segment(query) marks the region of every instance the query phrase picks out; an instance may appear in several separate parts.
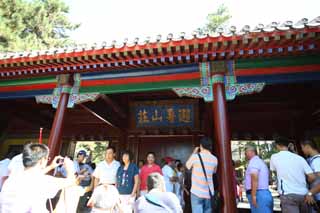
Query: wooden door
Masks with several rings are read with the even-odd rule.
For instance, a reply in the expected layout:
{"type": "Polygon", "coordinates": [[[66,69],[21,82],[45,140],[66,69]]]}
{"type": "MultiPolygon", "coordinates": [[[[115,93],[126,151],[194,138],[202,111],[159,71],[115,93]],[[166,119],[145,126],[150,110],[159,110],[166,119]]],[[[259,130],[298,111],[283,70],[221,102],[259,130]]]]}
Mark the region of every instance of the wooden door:
{"type": "Polygon", "coordinates": [[[141,160],[141,159],[145,160],[148,152],[152,152],[156,153],[156,160],[159,165],[160,163],[162,158],[169,156],[175,159],[180,159],[184,164],[192,152],[194,146],[193,143],[192,137],[165,137],[167,138],[161,137],[157,138],[151,137],[153,138],[142,138],[139,140],[138,149],[139,150],[138,159],[141,160]]]}
{"type": "MultiPolygon", "coordinates": [[[[195,139],[196,137],[189,136],[183,137],[166,137],[160,136],[158,137],[149,137],[140,138],[137,147],[137,155],[138,155],[137,159],[141,160],[141,159],[145,160],[147,152],[154,152],[156,155],[156,161],[160,166],[161,159],[165,157],[169,156],[175,159],[179,159],[184,165],[187,160],[191,154],[197,142],[195,139]]],[[[191,175],[190,171],[187,171],[185,182],[187,190],[190,190],[191,184],[191,175]]],[[[184,211],[186,213],[191,212],[190,197],[185,195],[185,201],[186,205],[184,211]]]]}

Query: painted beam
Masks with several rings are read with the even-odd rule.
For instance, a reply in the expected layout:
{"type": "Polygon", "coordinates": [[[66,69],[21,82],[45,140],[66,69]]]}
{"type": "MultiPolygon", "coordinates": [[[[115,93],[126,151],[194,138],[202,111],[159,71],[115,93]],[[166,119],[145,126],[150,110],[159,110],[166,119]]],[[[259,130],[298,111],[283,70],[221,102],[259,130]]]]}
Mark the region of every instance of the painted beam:
{"type": "MultiPolygon", "coordinates": [[[[94,93],[98,92],[106,94],[126,92],[152,91],[183,87],[195,87],[200,85],[200,81],[199,64],[190,64],[167,66],[148,68],[141,68],[125,70],[118,70],[102,72],[97,72],[81,74],[81,84],[80,93],[94,93]]],[[[260,82],[273,83],[285,83],[306,81],[315,80],[319,80],[320,66],[320,55],[312,55],[305,56],[254,59],[243,59],[236,61],[235,68],[238,83],[256,83],[260,82]]],[[[52,94],[52,90],[56,87],[56,76],[47,76],[47,77],[13,80],[0,80],[0,99],[33,97],[36,95],[48,95],[52,94]]]]}
{"type": "Polygon", "coordinates": [[[0,81],[0,87],[7,86],[11,86],[26,85],[43,84],[48,83],[52,83],[56,82],[56,77],[54,76],[47,76],[45,77],[40,77],[32,78],[20,79],[8,80],[4,80],[0,81]]]}
{"type": "Polygon", "coordinates": [[[3,99],[10,99],[27,98],[33,98],[38,95],[49,95],[53,93],[53,92],[52,88],[51,90],[42,90],[28,91],[10,92],[6,92],[0,93],[0,100],[3,99]]]}
{"type": "Polygon", "coordinates": [[[259,75],[245,76],[241,76],[237,77],[237,83],[264,83],[262,82],[269,84],[292,83],[297,82],[316,81],[320,81],[320,68],[317,72],[303,73],[282,74],[280,75],[276,74],[272,75],[259,75]]]}
{"type": "Polygon", "coordinates": [[[108,85],[101,86],[83,87],[80,88],[80,93],[94,93],[99,92],[105,94],[121,93],[134,92],[154,91],[161,90],[165,90],[173,88],[182,87],[195,87],[200,85],[200,80],[198,79],[193,79],[191,80],[172,81],[164,82],[151,82],[135,84],[117,85],[112,85],[108,86],[108,85]]]}
{"type": "Polygon", "coordinates": [[[320,55],[318,54],[313,54],[311,55],[301,56],[281,57],[264,58],[250,59],[239,59],[235,61],[235,68],[238,69],[263,68],[270,67],[268,68],[274,67],[278,67],[295,66],[311,64],[320,64],[320,55]]]}

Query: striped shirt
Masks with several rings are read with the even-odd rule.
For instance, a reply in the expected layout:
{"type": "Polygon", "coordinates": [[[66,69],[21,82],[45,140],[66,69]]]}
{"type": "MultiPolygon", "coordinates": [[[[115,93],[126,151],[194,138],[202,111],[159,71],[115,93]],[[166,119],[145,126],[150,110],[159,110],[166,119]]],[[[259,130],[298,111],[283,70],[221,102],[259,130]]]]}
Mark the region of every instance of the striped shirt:
{"type": "Polygon", "coordinates": [[[200,160],[197,154],[192,154],[192,155],[189,162],[192,168],[192,182],[191,193],[201,198],[205,198],[210,199],[210,197],[208,183],[209,182],[210,189],[213,195],[214,193],[213,181],[212,177],[216,170],[218,163],[217,158],[209,152],[201,152],[200,154],[203,161],[207,176],[208,180],[208,182],[207,182],[204,174],[203,171],[200,160]]]}

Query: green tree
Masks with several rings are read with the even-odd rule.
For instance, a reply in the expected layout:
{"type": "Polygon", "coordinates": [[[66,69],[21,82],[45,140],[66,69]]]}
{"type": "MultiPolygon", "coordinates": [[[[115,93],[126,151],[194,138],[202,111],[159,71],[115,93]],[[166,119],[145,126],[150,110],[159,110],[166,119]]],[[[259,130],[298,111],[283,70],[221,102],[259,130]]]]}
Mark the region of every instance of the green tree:
{"type": "Polygon", "coordinates": [[[67,15],[69,12],[69,7],[61,0],[0,0],[0,51],[18,51],[48,49],[48,48],[64,46],[72,43],[68,36],[68,32],[74,30],[80,26],[77,24],[72,24],[68,19],[67,15]]]}
{"type": "Polygon", "coordinates": [[[76,146],[74,154],[74,157],[76,157],[76,155],[80,150],[84,150],[88,153],[86,154],[90,154],[91,161],[95,163],[98,163],[104,160],[105,158],[105,152],[107,147],[109,143],[109,141],[93,141],[87,142],[89,141],[82,142],[84,141],[79,141],[76,146]]]}
{"type": "Polygon", "coordinates": [[[200,34],[211,33],[216,32],[219,27],[225,27],[225,25],[229,20],[231,17],[231,16],[227,7],[223,4],[219,6],[218,7],[213,13],[208,14],[207,18],[207,22],[205,26],[201,28],[198,28],[197,30],[200,34]]]}

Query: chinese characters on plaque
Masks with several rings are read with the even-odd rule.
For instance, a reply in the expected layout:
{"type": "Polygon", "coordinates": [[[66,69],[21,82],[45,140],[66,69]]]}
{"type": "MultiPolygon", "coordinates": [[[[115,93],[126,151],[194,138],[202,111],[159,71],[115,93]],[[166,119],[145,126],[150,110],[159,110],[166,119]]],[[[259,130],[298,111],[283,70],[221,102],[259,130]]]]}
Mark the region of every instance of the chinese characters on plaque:
{"type": "Polygon", "coordinates": [[[194,104],[174,104],[172,105],[163,105],[159,106],[149,105],[140,105],[135,107],[135,119],[137,127],[163,127],[167,126],[188,127],[194,127],[194,104]]]}

